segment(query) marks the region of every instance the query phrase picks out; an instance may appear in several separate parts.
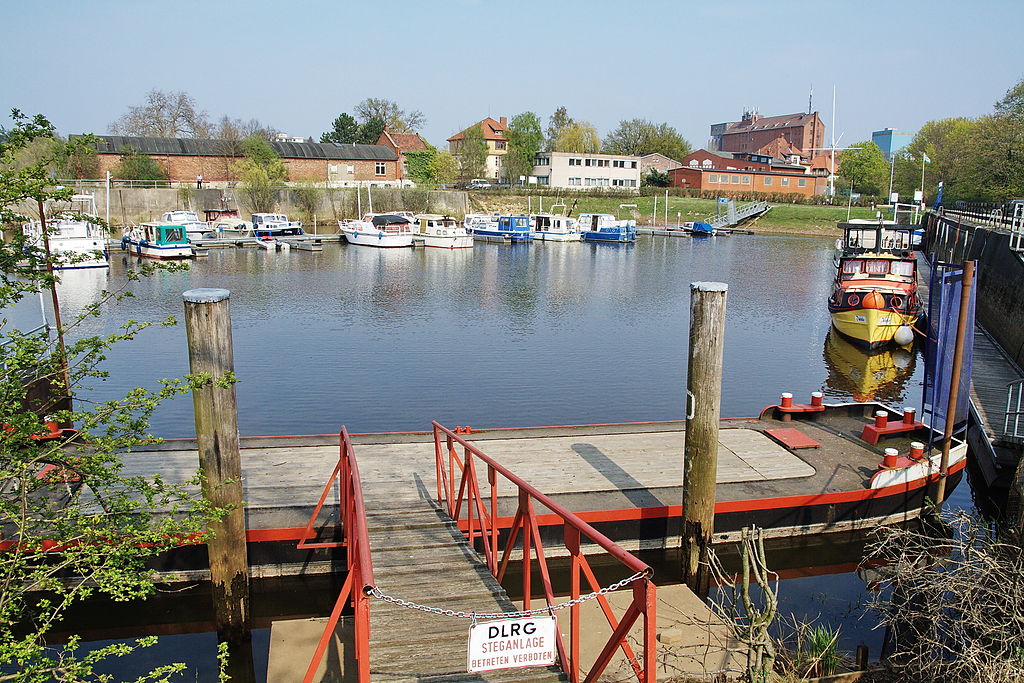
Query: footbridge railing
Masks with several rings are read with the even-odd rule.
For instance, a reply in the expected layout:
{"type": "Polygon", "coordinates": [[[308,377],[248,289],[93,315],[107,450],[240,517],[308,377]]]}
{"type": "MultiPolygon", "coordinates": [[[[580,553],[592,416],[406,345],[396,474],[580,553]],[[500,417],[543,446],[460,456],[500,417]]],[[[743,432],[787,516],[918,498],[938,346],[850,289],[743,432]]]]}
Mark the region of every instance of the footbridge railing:
{"type": "Polygon", "coordinates": [[[1019,252],[1024,251],[1024,204],[1015,202],[1001,205],[986,203],[957,203],[947,207],[942,207],[941,215],[958,217],[975,224],[1006,230],[1010,233],[1010,249],[1019,252]]]}
{"type": "Polygon", "coordinates": [[[656,682],[656,588],[651,579],[654,570],[574,514],[485,454],[458,434],[433,421],[437,484],[437,501],[459,525],[473,545],[482,550],[488,569],[501,582],[512,559],[513,551],[519,551],[522,568],[522,604],[524,612],[531,609],[533,566],[536,562],[543,588],[545,607],[558,617],[564,607],[569,611],[569,644],[564,643],[561,620],[558,629],[557,652],[562,667],[573,683],[581,681],[580,643],[581,602],[596,599],[612,633],[582,681],[596,681],[606,669],[617,651],[621,650],[637,679],[643,683],[656,682]],[[542,540],[535,504],[551,513],[543,515],[545,523],[562,525],[565,548],[570,556],[570,592],[567,603],[557,604],[542,540]],[[602,589],[581,548],[583,540],[595,544],[622,564],[629,574],[614,586],[602,589]],[[605,594],[632,584],[633,599],[620,618],[616,617],[605,594]],[[516,496],[517,508],[509,526],[508,517],[499,516],[499,488],[503,485],[516,496]],[[638,658],[628,640],[629,632],[642,616],[643,629],[641,641],[642,658],[638,658]],[[591,593],[581,595],[581,579],[585,579],[591,593]],[[481,483],[480,474],[486,474],[486,485],[481,483]]]}
{"type": "Polygon", "coordinates": [[[317,670],[335,632],[338,621],[346,605],[351,605],[354,612],[354,630],[355,656],[359,683],[368,683],[370,679],[369,658],[369,598],[374,584],[374,580],[363,497],[358,469],[350,437],[346,428],[342,427],[339,437],[339,459],[319,499],[297,547],[301,549],[320,549],[345,547],[347,560],[347,576],[302,682],[309,683],[315,680],[317,670]],[[344,531],[343,541],[316,541],[315,523],[331,490],[336,487],[341,526],[344,531]]]}
{"type": "Polygon", "coordinates": [[[714,216],[709,216],[705,221],[714,228],[720,228],[736,224],[749,217],[768,211],[771,207],[767,202],[751,202],[744,204],[736,204],[730,201],[726,208],[725,212],[714,216]]]}

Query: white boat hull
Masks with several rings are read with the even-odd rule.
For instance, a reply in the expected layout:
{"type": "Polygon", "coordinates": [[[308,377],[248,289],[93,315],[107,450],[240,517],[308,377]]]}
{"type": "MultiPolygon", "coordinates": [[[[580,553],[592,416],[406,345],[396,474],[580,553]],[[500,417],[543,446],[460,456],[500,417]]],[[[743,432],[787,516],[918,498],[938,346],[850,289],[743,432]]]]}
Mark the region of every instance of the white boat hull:
{"type": "Polygon", "coordinates": [[[570,242],[577,242],[581,241],[581,234],[578,232],[561,232],[535,231],[534,236],[535,240],[547,241],[570,242]]]}
{"type": "Polygon", "coordinates": [[[395,234],[377,230],[362,230],[345,227],[343,232],[348,243],[360,246],[369,246],[382,248],[411,247],[413,242],[413,232],[395,234]]]}
{"type": "Polygon", "coordinates": [[[425,247],[441,248],[448,249],[460,249],[473,247],[473,237],[467,234],[453,235],[432,235],[428,234],[422,236],[425,247]]]}
{"type": "Polygon", "coordinates": [[[188,245],[154,245],[144,241],[140,241],[127,238],[124,241],[125,248],[128,253],[145,258],[172,259],[193,258],[193,253],[192,247],[188,245]]]}

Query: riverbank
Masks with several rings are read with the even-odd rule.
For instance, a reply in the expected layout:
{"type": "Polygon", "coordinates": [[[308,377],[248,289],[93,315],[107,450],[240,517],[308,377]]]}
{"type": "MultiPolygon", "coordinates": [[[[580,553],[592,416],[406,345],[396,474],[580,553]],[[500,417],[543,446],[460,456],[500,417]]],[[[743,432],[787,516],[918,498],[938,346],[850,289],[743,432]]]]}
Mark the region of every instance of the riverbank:
{"type": "MultiPolygon", "coordinates": [[[[600,212],[635,218],[639,224],[661,226],[665,224],[664,196],[657,198],[657,215],[654,216],[655,198],[648,196],[630,198],[589,196],[563,199],[476,193],[470,193],[469,199],[471,210],[482,213],[525,213],[551,209],[557,202],[559,211],[567,210],[575,205],[573,216],[585,212],[600,212]],[[622,208],[623,204],[636,204],[635,208],[630,207],[622,208]]],[[[780,235],[807,235],[833,237],[842,235],[836,224],[847,219],[847,207],[794,204],[773,204],[773,208],[761,217],[752,220],[742,226],[761,234],[780,235]]],[[[681,222],[699,221],[716,214],[717,201],[698,198],[669,196],[668,201],[668,225],[673,226],[681,222]]],[[[876,214],[870,208],[852,207],[849,218],[872,218],[876,214]]]]}

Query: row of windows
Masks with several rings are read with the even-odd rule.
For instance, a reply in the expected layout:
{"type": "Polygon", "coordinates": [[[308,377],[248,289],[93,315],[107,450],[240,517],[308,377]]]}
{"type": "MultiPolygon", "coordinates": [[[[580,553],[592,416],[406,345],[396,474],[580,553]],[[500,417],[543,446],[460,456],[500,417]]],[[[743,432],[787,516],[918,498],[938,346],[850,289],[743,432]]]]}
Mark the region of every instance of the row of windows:
{"type": "MultiPolygon", "coordinates": [[[[747,185],[751,184],[751,176],[745,175],[713,174],[709,174],[708,178],[709,183],[730,184],[742,184],[747,185]]],[[[768,176],[762,176],[762,184],[765,186],[772,186],[774,182],[775,178],[768,176]]],[[[781,177],[779,180],[781,186],[786,187],[790,186],[790,177],[781,177]]],[[[807,179],[801,178],[797,180],[797,186],[803,188],[807,186],[807,179]]]]}
{"type": "Polygon", "coordinates": [[[632,179],[587,178],[575,177],[568,177],[568,186],[581,186],[596,187],[601,186],[606,187],[610,185],[617,187],[638,187],[637,181],[632,179]]]}
{"type": "MultiPolygon", "coordinates": [[[[601,168],[610,166],[615,168],[634,169],[638,167],[638,162],[634,160],[617,160],[586,158],[574,158],[570,157],[568,160],[568,166],[576,166],[597,167],[601,168]]],[[[550,157],[538,157],[537,165],[550,165],[550,157]]]]}
{"type": "MultiPolygon", "coordinates": [[[[375,162],[375,174],[382,176],[387,174],[386,162],[375,162]]],[[[329,164],[328,173],[338,173],[341,165],[329,164]]],[[[355,173],[355,164],[346,164],[346,170],[347,174],[352,175],[355,173]]]]}

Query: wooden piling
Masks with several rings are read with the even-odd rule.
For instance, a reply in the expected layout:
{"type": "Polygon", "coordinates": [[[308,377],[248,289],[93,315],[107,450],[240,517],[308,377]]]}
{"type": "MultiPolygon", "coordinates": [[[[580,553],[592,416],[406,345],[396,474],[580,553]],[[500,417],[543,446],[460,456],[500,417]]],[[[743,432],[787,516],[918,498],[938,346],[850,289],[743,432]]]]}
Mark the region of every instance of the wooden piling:
{"type": "Polygon", "coordinates": [[[233,373],[233,353],[228,290],[203,288],[188,290],[183,295],[191,374],[209,374],[212,381],[193,390],[194,411],[200,467],[204,476],[203,493],[213,506],[233,508],[224,518],[209,525],[210,537],[207,542],[212,579],[212,590],[219,637],[226,642],[239,642],[249,639],[249,583],[244,512],[242,506],[242,491],[236,396],[233,382],[219,382],[233,373]]]}
{"type": "Polygon", "coordinates": [[[691,310],[688,371],[688,407],[684,452],[683,513],[681,537],[682,549],[682,580],[700,597],[707,598],[711,576],[708,557],[713,532],[723,360],[725,317],[728,286],[723,283],[700,282],[691,284],[691,310]]]}

